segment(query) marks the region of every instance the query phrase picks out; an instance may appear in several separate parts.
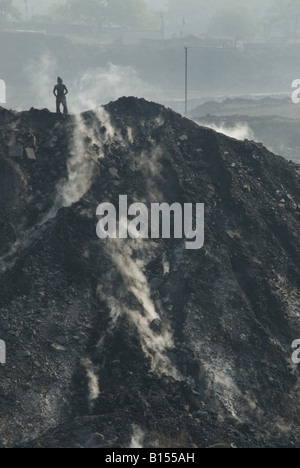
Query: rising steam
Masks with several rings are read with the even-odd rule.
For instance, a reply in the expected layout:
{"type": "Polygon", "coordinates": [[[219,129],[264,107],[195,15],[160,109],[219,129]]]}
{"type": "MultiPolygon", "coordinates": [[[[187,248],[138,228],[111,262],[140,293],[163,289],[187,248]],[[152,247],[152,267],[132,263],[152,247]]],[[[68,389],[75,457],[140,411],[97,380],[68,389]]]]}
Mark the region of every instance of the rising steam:
{"type": "Polygon", "coordinates": [[[83,71],[74,76],[70,76],[62,70],[59,71],[56,57],[50,53],[31,61],[23,72],[24,78],[28,80],[29,93],[23,97],[20,106],[25,110],[27,107],[46,108],[55,111],[55,101],[52,91],[58,75],[62,75],[62,77],[69,90],[68,101],[68,106],[72,114],[77,114],[100,106],[112,100],[116,100],[122,96],[132,96],[143,97],[147,99],[154,100],[158,100],[158,89],[152,87],[141,79],[135,69],[129,66],[119,66],[111,63],[104,67],[100,67],[83,71]]]}
{"type": "Polygon", "coordinates": [[[129,448],[135,449],[139,449],[143,448],[144,445],[145,433],[139,426],[135,425],[133,425],[132,430],[133,428],[133,433],[130,444],[129,448]]]}
{"type": "Polygon", "coordinates": [[[90,188],[93,178],[94,169],[98,159],[104,157],[103,145],[112,143],[115,138],[119,138],[118,134],[111,125],[110,118],[105,109],[101,107],[94,110],[93,125],[90,121],[86,123],[82,114],[74,116],[74,120],[75,124],[72,145],[70,152],[71,156],[67,163],[68,175],[68,179],[59,181],[54,206],[48,215],[48,219],[55,216],[58,210],[63,207],[69,207],[81,199],[90,188]],[[93,146],[97,147],[97,158],[92,150],[93,146]],[[100,128],[105,126],[105,133],[100,135],[100,128]],[[87,147],[86,141],[89,141],[89,147],[87,147]]]}
{"type": "Polygon", "coordinates": [[[89,70],[78,76],[72,84],[72,89],[76,90],[76,94],[72,98],[72,106],[73,110],[77,111],[87,110],[116,99],[122,96],[127,96],[131,95],[150,98],[154,93],[150,86],[142,81],[135,70],[131,67],[127,66],[118,66],[111,63],[105,68],[98,68],[94,70],[89,70]]]}
{"type": "Polygon", "coordinates": [[[114,244],[110,245],[110,254],[118,272],[121,274],[123,283],[122,287],[112,289],[111,291],[106,291],[100,286],[98,292],[102,299],[105,298],[110,310],[111,324],[110,333],[114,330],[120,317],[124,316],[136,326],[140,342],[145,355],[150,358],[152,371],[160,375],[164,374],[180,380],[180,376],[167,355],[168,350],[173,349],[174,345],[170,324],[159,315],[151,298],[151,293],[148,281],[145,275],[146,259],[149,254],[149,249],[144,259],[138,258],[143,250],[144,246],[141,240],[130,241],[123,241],[114,241],[114,244]],[[151,324],[156,320],[162,324],[160,334],[152,329],[151,324]],[[130,293],[135,298],[137,307],[129,306],[132,302],[129,298],[130,293]]]}
{"type": "Polygon", "coordinates": [[[205,125],[205,126],[225,135],[238,140],[253,140],[254,138],[254,133],[247,123],[243,122],[239,123],[238,123],[234,126],[227,126],[224,124],[218,125],[210,123],[203,124],[205,125]]]}
{"type": "Polygon", "coordinates": [[[89,401],[90,407],[93,407],[94,402],[96,401],[99,396],[100,392],[98,378],[95,372],[93,364],[89,358],[81,358],[81,363],[84,368],[85,369],[88,380],[89,397],[89,401]]]}
{"type": "MultiPolygon", "coordinates": [[[[106,301],[110,311],[111,326],[109,332],[113,332],[120,318],[125,316],[136,327],[141,346],[146,357],[150,358],[151,370],[159,375],[167,375],[180,380],[178,372],[168,357],[168,351],[174,348],[171,326],[167,319],[157,312],[156,307],[151,297],[151,290],[145,273],[147,264],[155,256],[156,244],[152,242],[139,239],[133,240],[129,239],[108,241],[107,250],[116,269],[122,278],[122,286],[115,288],[104,288],[101,284],[98,289],[99,296],[106,301]],[[152,325],[155,321],[161,324],[159,333],[153,329],[152,325]],[[134,302],[129,298],[135,298],[134,302]]],[[[145,151],[139,156],[138,160],[134,160],[134,155],[132,155],[132,164],[145,174],[147,201],[151,199],[158,201],[163,199],[157,184],[161,180],[159,159],[161,154],[161,149],[152,141],[152,151],[145,151]]],[[[159,120],[155,124],[162,125],[163,121],[159,120]]],[[[111,278],[107,277],[107,283],[111,283],[111,278]]],[[[99,348],[104,342],[99,341],[99,348]]]]}

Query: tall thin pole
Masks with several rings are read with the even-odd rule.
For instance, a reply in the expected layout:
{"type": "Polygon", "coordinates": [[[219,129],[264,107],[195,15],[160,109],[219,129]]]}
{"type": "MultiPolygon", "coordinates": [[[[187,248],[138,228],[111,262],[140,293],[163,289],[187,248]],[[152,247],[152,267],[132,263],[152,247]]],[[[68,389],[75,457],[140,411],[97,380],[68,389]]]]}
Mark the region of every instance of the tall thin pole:
{"type": "Polygon", "coordinates": [[[185,115],[187,118],[188,108],[188,47],[185,47],[185,115]]]}
{"type": "Polygon", "coordinates": [[[161,17],[161,38],[164,43],[165,35],[165,27],[164,18],[164,14],[162,11],[160,15],[161,17]]]}
{"type": "Polygon", "coordinates": [[[26,21],[28,21],[28,0],[24,0],[25,6],[26,17],[26,21]]]}

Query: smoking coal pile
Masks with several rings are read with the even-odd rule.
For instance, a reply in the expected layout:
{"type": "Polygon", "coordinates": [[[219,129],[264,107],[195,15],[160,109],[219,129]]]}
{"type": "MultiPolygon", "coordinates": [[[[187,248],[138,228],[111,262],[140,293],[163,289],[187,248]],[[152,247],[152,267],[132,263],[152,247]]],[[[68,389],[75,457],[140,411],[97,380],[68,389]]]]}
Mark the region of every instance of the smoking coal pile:
{"type": "Polygon", "coordinates": [[[270,153],[263,145],[250,141],[238,141],[202,127],[157,104],[133,98],[122,98],[117,101],[79,116],[57,116],[46,110],[17,113],[1,109],[0,169],[0,339],[6,342],[7,362],[0,369],[0,439],[2,447],[206,447],[216,444],[241,447],[297,447],[300,440],[299,369],[292,361],[292,342],[300,337],[299,309],[300,289],[300,178],[298,166],[270,153]],[[98,204],[108,202],[118,207],[119,195],[127,195],[129,203],[205,203],[205,241],[202,249],[186,250],[184,239],[99,239],[96,233],[98,204]]]}

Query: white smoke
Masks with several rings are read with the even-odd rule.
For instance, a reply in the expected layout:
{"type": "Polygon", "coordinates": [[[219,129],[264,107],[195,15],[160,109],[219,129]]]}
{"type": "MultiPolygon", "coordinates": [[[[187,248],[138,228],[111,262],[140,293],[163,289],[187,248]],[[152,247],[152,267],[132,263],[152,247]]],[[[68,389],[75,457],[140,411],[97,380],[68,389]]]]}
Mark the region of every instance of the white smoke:
{"type": "Polygon", "coordinates": [[[122,96],[132,96],[149,98],[155,94],[151,87],[140,79],[137,73],[132,67],[126,66],[118,66],[111,63],[105,68],[99,68],[87,71],[81,75],[73,82],[71,87],[74,91],[74,95],[70,97],[72,104],[71,109],[76,112],[91,109],[97,106],[117,99],[122,96]]]}
{"type": "MultiPolygon", "coordinates": [[[[180,380],[180,375],[168,357],[168,351],[174,348],[173,338],[170,323],[156,311],[156,307],[152,300],[150,287],[145,273],[147,264],[156,254],[156,243],[140,239],[118,240],[113,240],[107,240],[107,250],[117,270],[121,274],[123,286],[119,288],[114,288],[110,291],[100,286],[98,290],[99,295],[106,301],[110,311],[111,327],[109,331],[112,332],[116,326],[120,317],[124,316],[136,326],[141,346],[145,355],[150,358],[152,371],[160,375],[164,374],[180,380]],[[129,306],[129,302],[126,296],[129,292],[133,295],[139,307],[129,306]],[[161,329],[158,334],[152,329],[151,325],[155,320],[161,324],[161,329]]],[[[145,189],[148,198],[155,197],[157,202],[163,199],[157,184],[161,176],[160,158],[162,150],[151,140],[152,146],[151,151],[145,151],[135,159],[133,153],[131,157],[131,163],[136,169],[144,173],[145,181],[145,189]]],[[[156,125],[164,125],[161,119],[156,122],[156,125]]],[[[103,346],[101,341],[98,346],[103,346]]],[[[163,262],[167,264],[164,257],[163,262]]],[[[166,264],[166,269],[170,268],[166,264]]],[[[144,201],[139,198],[140,202],[144,201]]]]}
{"type": "Polygon", "coordinates": [[[238,140],[253,140],[254,138],[254,132],[247,123],[240,122],[233,126],[227,126],[224,124],[218,125],[210,123],[203,124],[205,125],[205,126],[225,135],[238,140]]]}
{"type": "Polygon", "coordinates": [[[71,114],[83,112],[95,108],[124,96],[131,96],[142,97],[152,100],[157,100],[159,91],[141,79],[136,70],[132,67],[115,65],[111,63],[104,67],[100,67],[86,70],[74,76],[68,76],[68,72],[63,70],[59,70],[56,57],[50,53],[31,61],[25,69],[23,75],[28,82],[26,88],[26,96],[22,96],[18,108],[25,109],[28,107],[47,108],[54,112],[56,108],[55,99],[52,93],[58,75],[61,75],[69,91],[67,98],[68,102],[68,107],[71,114]]]}
{"type": "Polygon", "coordinates": [[[118,272],[122,275],[123,286],[110,292],[105,291],[103,287],[98,288],[98,292],[102,299],[105,298],[110,309],[111,325],[110,331],[113,331],[120,317],[125,315],[136,327],[142,348],[146,356],[150,358],[152,371],[160,375],[164,374],[172,377],[176,379],[180,379],[179,374],[171,362],[167,355],[168,350],[173,349],[174,345],[170,324],[157,313],[155,306],[151,298],[151,293],[147,278],[145,275],[146,258],[149,254],[150,244],[148,243],[148,251],[146,252],[145,259],[138,258],[145,246],[142,239],[132,241],[109,241],[109,252],[118,272]],[[130,307],[124,295],[124,291],[126,292],[125,296],[131,292],[139,304],[138,308],[130,307]],[[152,322],[158,320],[162,325],[160,333],[156,333],[151,327],[152,322]]]}
{"type": "MultiPolygon", "coordinates": [[[[57,184],[57,192],[54,206],[41,223],[56,215],[57,211],[62,207],[68,207],[82,198],[89,188],[92,181],[94,166],[97,162],[92,155],[87,153],[86,141],[90,141],[90,147],[97,146],[99,151],[98,158],[104,157],[102,147],[117,140],[121,143],[122,137],[115,130],[111,124],[109,116],[100,104],[127,94],[142,94],[147,86],[139,78],[136,72],[130,67],[122,67],[111,64],[106,68],[101,68],[86,71],[66,84],[70,92],[68,98],[70,111],[75,113],[74,117],[75,125],[73,136],[73,143],[70,151],[71,157],[68,161],[68,181],[62,180],[57,184]],[[93,109],[94,115],[93,126],[90,119],[87,125],[80,111],[93,109]],[[100,127],[105,127],[105,133],[100,135],[100,127]]],[[[26,76],[30,76],[30,96],[32,100],[31,106],[48,108],[54,110],[55,106],[55,99],[52,93],[57,73],[57,62],[53,54],[49,54],[30,62],[25,71],[26,76]]],[[[129,141],[133,141],[132,131],[128,128],[128,135],[129,141]]]]}
{"type": "Polygon", "coordinates": [[[89,401],[91,408],[97,399],[99,397],[100,391],[99,385],[98,378],[95,372],[93,364],[89,358],[81,358],[81,363],[84,368],[85,369],[88,380],[89,396],[89,401]]]}
{"type": "Polygon", "coordinates": [[[57,64],[56,57],[50,53],[41,57],[37,60],[31,60],[22,74],[29,80],[28,87],[28,91],[27,95],[23,97],[23,103],[20,103],[20,108],[25,109],[27,107],[46,108],[55,110],[56,106],[54,97],[52,92],[56,83],[57,73],[57,64]]]}
{"type": "Polygon", "coordinates": [[[135,425],[133,425],[132,430],[133,428],[133,433],[130,444],[129,448],[135,449],[139,449],[143,448],[144,445],[145,433],[139,426],[135,425]]]}
{"type": "Polygon", "coordinates": [[[46,215],[45,220],[56,216],[59,209],[63,207],[69,207],[81,199],[90,188],[93,178],[94,168],[97,163],[97,159],[104,157],[103,145],[111,144],[115,139],[120,139],[120,135],[114,129],[110,121],[110,117],[103,107],[93,110],[93,125],[90,120],[87,125],[82,114],[74,116],[75,126],[73,136],[72,145],[70,151],[71,156],[67,163],[68,175],[68,179],[59,181],[57,185],[57,192],[54,205],[50,212],[46,215]],[[98,148],[98,152],[96,160],[93,153],[89,152],[86,143],[88,139],[90,149],[94,146],[98,148]],[[105,127],[105,132],[100,136],[100,127],[105,127]]]}
{"type": "MultiPolygon", "coordinates": [[[[103,146],[111,144],[116,140],[121,141],[122,139],[120,135],[113,127],[110,121],[110,117],[103,107],[99,107],[93,111],[94,117],[92,126],[91,121],[87,124],[84,119],[83,115],[78,115],[74,116],[74,129],[72,141],[70,149],[70,157],[67,163],[68,177],[59,181],[56,187],[56,193],[54,197],[54,203],[51,209],[38,221],[39,230],[51,219],[55,218],[59,210],[64,207],[69,207],[81,199],[86,193],[90,187],[93,179],[94,168],[97,163],[93,152],[88,150],[86,142],[88,140],[91,148],[95,145],[98,149],[97,159],[104,157],[104,153],[103,146]],[[100,127],[105,127],[106,131],[100,134],[100,127]]],[[[22,232],[21,236],[15,243],[4,257],[0,258],[0,271],[4,272],[9,267],[13,266],[14,261],[6,262],[5,257],[14,257],[19,250],[27,248],[32,243],[36,237],[37,231],[35,226],[23,234],[22,232]]],[[[27,183],[22,172],[20,170],[20,177],[26,185],[27,183]]]]}
{"type": "Polygon", "coordinates": [[[73,137],[73,146],[71,152],[71,158],[67,161],[68,175],[68,180],[63,185],[59,184],[58,192],[59,204],[62,207],[68,207],[77,202],[86,193],[90,186],[94,167],[91,159],[86,151],[85,137],[92,137],[92,130],[86,126],[82,116],[78,115],[75,117],[76,121],[73,137]]]}

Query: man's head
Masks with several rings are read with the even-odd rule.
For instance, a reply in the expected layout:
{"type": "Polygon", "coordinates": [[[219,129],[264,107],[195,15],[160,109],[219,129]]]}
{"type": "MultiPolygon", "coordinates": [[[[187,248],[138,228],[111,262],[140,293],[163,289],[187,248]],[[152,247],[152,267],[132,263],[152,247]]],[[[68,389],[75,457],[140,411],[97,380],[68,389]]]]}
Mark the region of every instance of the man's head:
{"type": "Polygon", "coordinates": [[[60,84],[64,83],[63,82],[63,81],[59,76],[57,79],[57,83],[60,84]]]}

